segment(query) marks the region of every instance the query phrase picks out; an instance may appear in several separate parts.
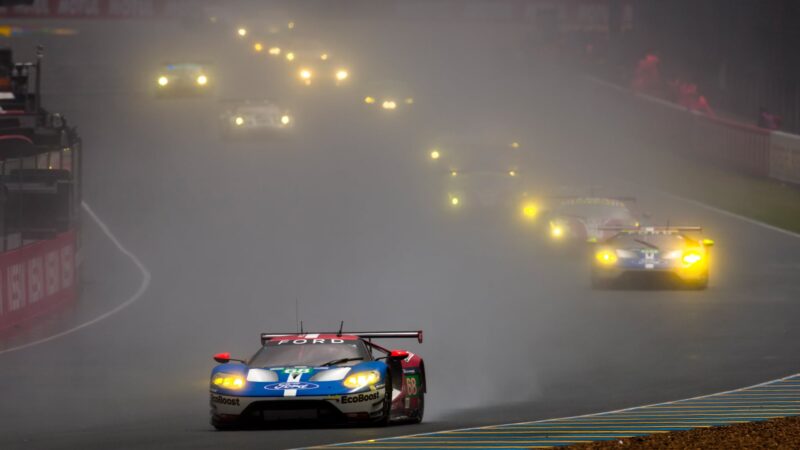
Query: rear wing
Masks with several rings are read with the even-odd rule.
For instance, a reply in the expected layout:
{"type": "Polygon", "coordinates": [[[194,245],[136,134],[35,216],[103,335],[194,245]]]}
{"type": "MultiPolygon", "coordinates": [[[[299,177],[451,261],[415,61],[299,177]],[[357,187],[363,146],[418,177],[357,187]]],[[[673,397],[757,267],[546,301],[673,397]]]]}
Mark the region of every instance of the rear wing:
{"type": "MultiPolygon", "coordinates": [[[[338,332],[314,333],[315,334],[323,334],[339,336],[345,335],[354,336],[365,339],[384,339],[389,338],[400,339],[404,338],[413,339],[417,339],[419,343],[423,343],[423,330],[417,331],[378,331],[352,332],[336,331],[338,332]]],[[[262,345],[266,343],[270,339],[288,336],[296,336],[305,334],[309,334],[305,332],[302,333],[295,332],[291,333],[261,333],[261,339],[262,345]]]]}
{"type": "Polygon", "coordinates": [[[602,231],[616,231],[622,233],[626,232],[647,233],[658,233],[681,232],[700,232],[704,229],[699,226],[648,226],[632,227],[616,226],[614,227],[599,227],[598,229],[602,231]]]}

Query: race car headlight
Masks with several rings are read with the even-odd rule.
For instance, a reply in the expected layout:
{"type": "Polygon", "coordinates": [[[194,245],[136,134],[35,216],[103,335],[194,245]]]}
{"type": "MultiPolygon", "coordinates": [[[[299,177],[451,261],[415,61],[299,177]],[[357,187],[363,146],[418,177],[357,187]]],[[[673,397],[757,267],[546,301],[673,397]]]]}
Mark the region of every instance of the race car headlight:
{"type": "Polygon", "coordinates": [[[459,197],[457,196],[450,196],[450,205],[454,207],[455,207],[459,206],[460,202],[461,202],[459,197]]]}
{"type": "Polygon", "coordinates": [[[289,61],[293,61],[295,58],[295,54],[292,52],[288,52],[285,56],[286,60],[289,61]]]}
{"type": "Polygon", "coordinates": [[[510,170],[508,173],[509,176],[514,177],[518,174],[517,173],[515,170],[510,170]]]}
{"type": "Polygon", "coordinates": [[[374,104],[376,100],[375,99],[375,98],[370,96],[366,96],[364,99],[364,103],[369,104],[374,104]]]}
{"type": "Polygon", "coordinates": [[[235,374],[223,373],[219,372],[214,374],[211,381],[214,386],[226,389],[238,390],[244,388],[246,382],[244,377],[240,374],[235,374]]]}
{"type": "Polygon", "coordinates": [[[311,377],[310,381],[315,382],[336,381],[343,380],[348,373],[350,372],[351,368],[347,367],[342,367],[338,368],[330,369],[318,372],[311,377]]]}
{"type": "Polygon", "coordinates": [[[608,249],[604,249],[598,251],[595,255],[597,262],[603,265],[611,265],[617,262],[618,258],[614,251],[608,249]]]}
{"type": "Polygon", "coordinates": [[[261,42],[256,42],[253,46],[255,52],[261,52],[263,49],[263,44],[259,43],[261,42]]]}
{"type": "Polygon", "coordinates": [[[237,31],[238,36],[243,37],[245,37],[247,34],[247,29],[243,27],[239,27],[237,31]]]}
{"type": "Polygon", "coordinates": [[[529,220],[532,220],[536,218],[539,212],[539,208],[536,204],[531,202],[523,203],[522,209],[522,213],[523,217],[529,220]]]}
{"type": "Polygon", "coordinates": [[[382,102],[382,107],[383,109],[392,110],[396,109],[397,105],[395,101],[391,100],[386,100],[382,102]]]}
{"type": "Polygon", "coordinates": [[[299,77],[304,80],[310,80],[312,77],[312,73],[310,69],[304,69],[306,68],[299,70],[299,77]]]}
{"type": "Polygon", "coordinates": [[[550,225],[550,236],[555,239],[559,239],[563,237],[565,232],[564,226],[560,224],[551,222],[550,225]]]}
{"type": "Polygon", "coordinates": [[[430,151],[430,158],[433,160],[438,160],[441,156],[441,155],[439,151],[440,150],[434,149],[430,151]]]}
{"type": "Polygon", "coordinates": [[[520,146],[519,142],[514,141],[514,142],[511,143],[510,146],[515,149],[519,148],[520,146]]]}
{"type": "Polygon", "coordinates": [[[207,84],[208,80],[207,76],[205,75],[199,75],[196,79],[196,83],[201,86],[203,86],[207,84]]]}
{"type": "Polygon", "coordinates": [[[329,57],[330,56],[326,53],[322,53],[321,55],[320,53],[320,59],[323,61],[327,61],[329,57]]]}
{"type": "Polygon", "coordinates": [[[280,47],[271,47],[270,49],[269,47],[268,53],[273,56],[275,56],[280,55],[281,51],[280,47]]]}
{"type": "Polygon", "coordinates": [[[281,116],[280,120],[283,125],[288,125],[291,121],[291,117],[288,115],[285,115],[281,116]]]}
{"type": "Polygon", "coordinates": [[[414,99],[410,97],[409,97],[404,100],[404,102],[408,105],[412,105],[414,103],[414,99]]]}
{"type": "Polygon", "coordinates": [[[235,125],[240,126],[242,126],[243,125],[245,121],[243,117],[241,116],[237,116],[234,120],[235,125]]]}
{"type": "Polygon", "coordinates": [[[340,69],[335,74],[337,81],[342,81],[346,80],[349,76],[348,70],[340,69]]]}
{"type": "Polygon", "coordinates": [[[160,76],[157,80],[159,86],[165,86],[169,83],[169,79],[165,76],[160,76]]]}
{"type": "Polygon", "coordinates": [[[684,254],[682,258],[683,265],[686,267],[690,267],[695,265],[703,260],[703,256],[698,252],[692,251],[684,254]]]}
{"type": "Polygon", "coordinates": [[[345,386],[351,389],[357,389],[376,384],[380,379],[380,372],[373,370],[369,371],[364,371],[355,373],[348,376],[343,382],[345,386]]]}

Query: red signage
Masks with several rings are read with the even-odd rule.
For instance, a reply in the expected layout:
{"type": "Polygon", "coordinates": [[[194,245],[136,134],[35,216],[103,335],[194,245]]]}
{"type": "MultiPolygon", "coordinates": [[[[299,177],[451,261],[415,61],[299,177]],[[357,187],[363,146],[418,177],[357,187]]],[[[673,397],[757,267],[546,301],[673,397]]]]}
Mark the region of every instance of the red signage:
{"type": "Polygon", "coordinates": [[[42,241],[0,254],[0,329],[7,328],[48,310],[60,304],[73,301],[76,297],[77,288],[76,248],[75,231],[68,231],[50,240],[42,241]]]}

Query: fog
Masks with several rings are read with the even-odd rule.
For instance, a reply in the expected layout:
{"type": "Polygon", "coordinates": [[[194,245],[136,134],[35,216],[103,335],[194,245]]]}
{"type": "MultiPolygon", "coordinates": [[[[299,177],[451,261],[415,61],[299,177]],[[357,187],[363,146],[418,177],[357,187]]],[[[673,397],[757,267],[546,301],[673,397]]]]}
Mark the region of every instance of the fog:
{"type": "MultiPolygon", "coordinates": [[[[267,21],[230,12],[214,25],[170,21],[68,22],[79,34],[67,37],[27,35],[10,39],[19,60],[31,57],[36,42],[45,45],[44,105],[78,126],[85,145],[85,200],[153,276],[143,297],[107,319],[53,341],[0,355],[4,402],[0,409],[0,447],[7,448],[193,447],[285,448],[475,425],[573,415],[680,398],[749,384],[789,373],[797,355],[796,307],[788,301],[800,294],[792,278],[800,243],[669,195],[654,181],[675,175],[677,164],[663,163],[671,143],[644,127],[635,105],[573,69],[558,66],[533,48],[527,31],[519,26],[470,22],[348,19],[293,16],[297,32],[329,45],[333,54],[345,54],[353,82],[340,88],[298,87],[286,65],[257,54],[233,32],[243,22],[253,31],[267,21]],[[301,319],[306,331],[355,330],[424,329],[425,342],[386,342],[387,347],[407,349],[424,357],[428,379],[426,422],[418,426],[211,433],[208,423],[208,377],[214,353],[225,351],[246,359],[259,348],[259,332],[293,332],[301,319]],[[507,143],[518,140],[522,170],[539,197],[563,190],[600,186],[616,195],[635,196],[654,222],[704,226],[718,243],[710,290],[591,290],[588,259],[584,253],[563,251],[548,242],[545,223],[529,223],[501,208],[448,209],[444,176],[428,156],[439,136],[472,136],[483,133],[507,143]],[[270,98],[292,110],[297,123],[292,135],[281,139],[221,140],[219,130],[220,99],[270,98]],[[214,93],[206,98],[155,99],[152,79],[163,62],[199,60],[213,65],[214,93]],[[362,86],[381,80],[400,80],[414,93],[414,105],[393,115],[364,108],[362,86]]],[[[69,310],[0,341],[6,349],[74,327],[128,300],[143,276],[88,217],[83,221],[83,288],[80,300],[69,310]]]]}

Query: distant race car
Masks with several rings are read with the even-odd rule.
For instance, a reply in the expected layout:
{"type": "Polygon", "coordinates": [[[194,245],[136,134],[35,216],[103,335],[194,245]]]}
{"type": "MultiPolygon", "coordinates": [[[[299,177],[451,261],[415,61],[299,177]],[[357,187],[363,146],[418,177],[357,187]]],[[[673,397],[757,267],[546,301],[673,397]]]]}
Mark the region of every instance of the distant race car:
{"type": "Polygon", "coordinates": [[[341,86],[349,83],[351,76],[349,67],[340,58],[336,58],[325,46],[315,41],[294,39],[283,47],[278,45],[268,48],[267,52],[273,56],[280,56],[290,65],[294,77],[301,85],[308,86],[324,85],[331,86],[341,86]]]}
{"type": "Polygon", "coordinates": [[[157,97],[178,96],[200,96],[208,94],[212,85],[212,81],[208,65],[193,63],[176,63],[172,64],[166,64],[161,67],[156,78],[157,97]]]}
{"type": "Polygon", "coordinates": [[[275,135],[284,134],[293,129],[295,120],[289,111],[270,101],[227,101],[227,106],[220,116],[220,124],[223,137],[240,137],[260,135],[275,135]]]}
{"type": "Polygon", "coordinates": [[[550,199],[547,215],[549,222],[548,235],[553,242],[564,243],[597,242],[614,235],[613,231],[607,230],[608,227],[638,227],[640,222],[633,208],[636,202],[634,198],[628,197],[575,196],[573,197],[558,197],[550,199]]]}
{"type": "Polygon", "coordinates": [[[395,80],[384,80],[367,84],[364,92],[363,101],[366,106],[387,112],[393,112],[397,110],[405,110],[411,107],[415,101],[414,96],[410,88],[403,82],[395,80]]]}
{"type": "Polygon", "coordinates": [[[261,335],[262,347],[248,362],[231,358],[227,353],[216,354],[214,358],[219,364],[211,371],[210,388],[211,422],[216,429],[226,429],[272,421],[305,419],[337,422],[352,422],[385,425],[392,421],[419,423],[423,419],[426,388],[424,361],[419,356],[405,350],[389,350],[372,342],[373,339],[412,338],[422,342],[422,331],[379,332],[349,332],[309,334],[285,333],[265,333],[261,335]]]}
{"type": "Polygon", "coordinates": [[[704,289],[708,286],[710,248],[715,244],[712,240],[699,238],[701,227],[642,227],[640,228],[608,228],[614,235],[598,243],[594,253],[592,262],[591,283],[594,288],[609,287],[627,280],[632,281],[646,277],[656,281],[675,282],[683,286],[698,289],[704,289]]]}
{"type": "Polygon", "coordinates": [[[447,204],[455,210],[497,207],[519,212],[526,220],[535,220],[540,207],[533,197],[534,187],[528,173],[521,167],[524,165],[519,143],[515,141],[506,142],[480,135],[461,135],[437,140],[436,144],[430,151],[429,156],[432,161],[444,175],[444,186],[447,204]]]}

